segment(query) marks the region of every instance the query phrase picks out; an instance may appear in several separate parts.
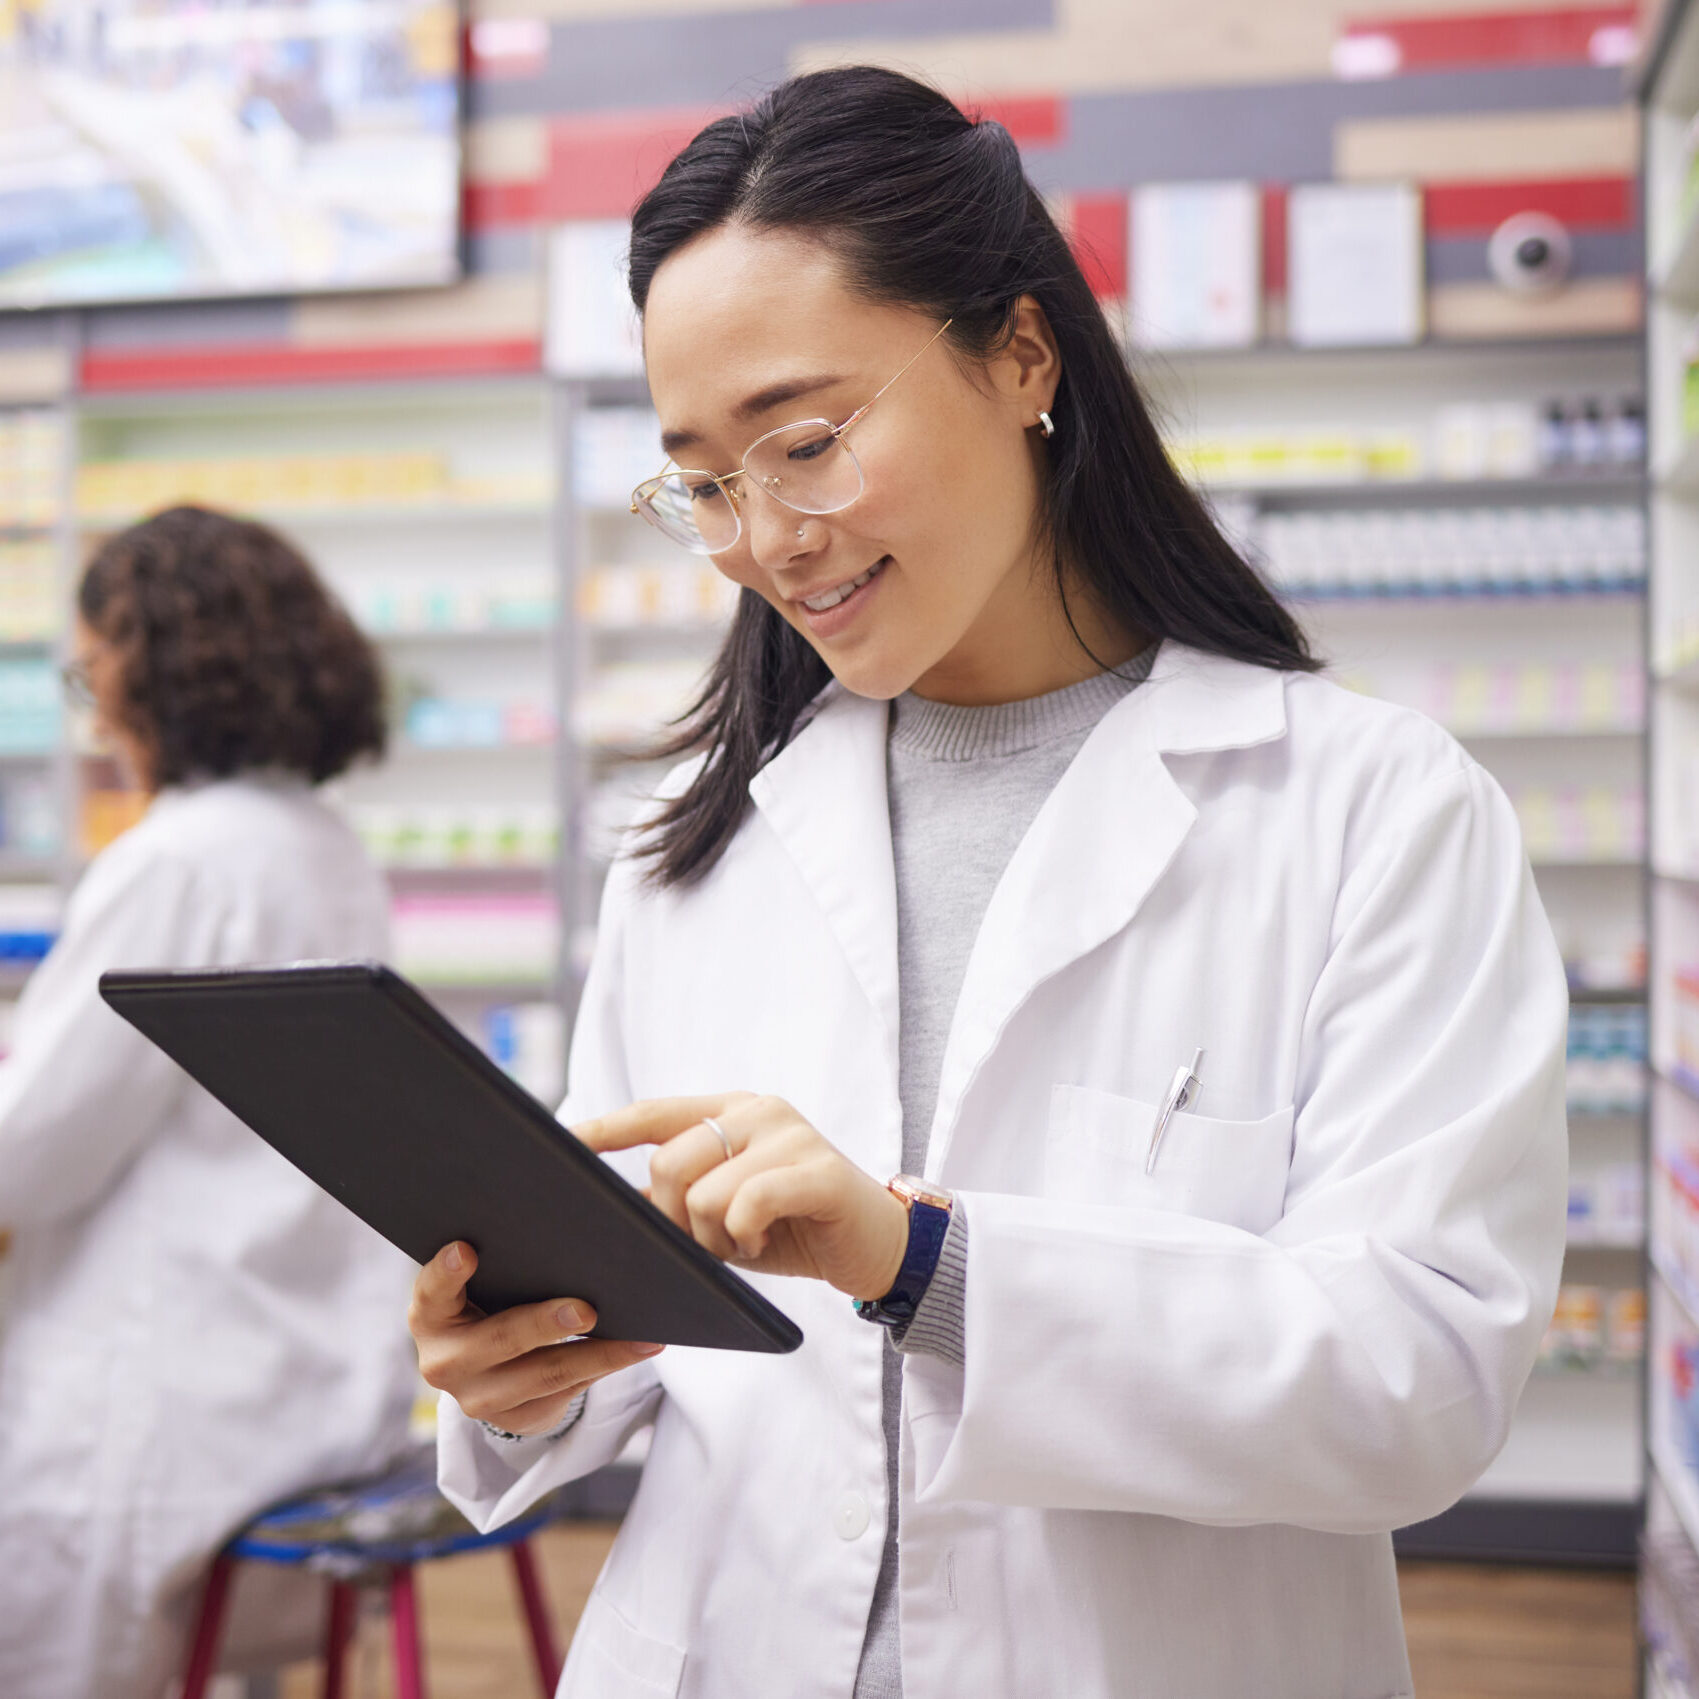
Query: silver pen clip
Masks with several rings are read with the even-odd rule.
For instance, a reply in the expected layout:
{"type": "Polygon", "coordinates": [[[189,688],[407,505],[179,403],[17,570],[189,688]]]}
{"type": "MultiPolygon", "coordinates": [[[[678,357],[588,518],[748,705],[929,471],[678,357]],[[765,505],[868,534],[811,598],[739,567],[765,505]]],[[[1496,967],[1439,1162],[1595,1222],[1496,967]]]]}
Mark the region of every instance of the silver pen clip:
{"type": "Polygon", "coordinates": [[[1168,1126],[1176,1113],[1192,1106],[1201,1088],[1200,1074],[1205,1052],[1202,1048],[1196,1050],[1190,1065],[1178,1068],[1155,1120],[1150,1138],[1145,1169],[1147,1175],[1153,1172],[1159,1148],[1168,1126]]]}

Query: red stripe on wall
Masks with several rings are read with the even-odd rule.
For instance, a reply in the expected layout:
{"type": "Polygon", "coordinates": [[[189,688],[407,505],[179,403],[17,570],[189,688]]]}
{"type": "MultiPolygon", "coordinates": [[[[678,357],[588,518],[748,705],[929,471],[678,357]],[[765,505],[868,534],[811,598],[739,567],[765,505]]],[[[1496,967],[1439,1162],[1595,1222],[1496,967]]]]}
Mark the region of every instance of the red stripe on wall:
{"type": "Polygon", "coordinates": [[[1600,32],[1634,31],[1638,16],[1632,7],[1613,6],[1503,13],[1469,13],[1420,17],[1347,20],[1341,32],[1346,43],[1374,38],[1392,43],[1396,51],[1396,70],[1406,71],[1479,65],[1620,62],[1620,55],[1600,56],[1600,32]]]}
{"type": "Polygon", "coordinates": [[[722,114],[721,108],[601,113],[558,118],[549,123],[549,173],[540,198],[540,213],[550,219],[625,217],[673,157],[707,122],[722,114]]]}
{"type": "Polygon", "coordinates": [[[1032,95],[1028,96],[1002,96],[964,104],[964,108],[973,116],[994,119],[1004,125],[1016,142],[1024,147],[1055,145],[1064,139],[1066,131],[1066,104],[1055,95],[1032,95]]]}
{"type": "Polygon", "coordinates": [[[463,217],[467,229],[474,231],[506,226],[535,224],[540,220],[544,185],[536,181],[510,181],[504,182],[466,183],[462,189],[463,217]]]}
{"type": "Polygon", "coordinates": [[[1576,229],[1630,230],[1638,223],[1635,182],[1626,176],[1524,182],[1434,183],[1424,185],[1425,221],[1431,235],[1485,234],[1516,213],[1527,211],[1543,212],[1576,229]]]}
{"type": "Polygon", "coordinates": [[[1099,298],[1121,298],[1127,294],[1129,201],[1126,194],[1114,195],[1078,196],[1073,199],[1069,233],[1070,243],[1090,285],[1099,298]]]}
{"type": "Polygon", "coordinates": [[[239,344],[230,346],[90,352],[81,357],[78,383],[83,391],[113,391],[160,388],[194,388],[261,384],[504,373],[539,369],[542,349],[535,339],[490,342],[330,347],[239,344]]]}
{"type": "Polygon", "coordinates": [[[1284,185],[1264,185],[1262,195],[1263,288],[1265,296],[1286,295],[1288,283],[1288,191],[1284,185]]]}

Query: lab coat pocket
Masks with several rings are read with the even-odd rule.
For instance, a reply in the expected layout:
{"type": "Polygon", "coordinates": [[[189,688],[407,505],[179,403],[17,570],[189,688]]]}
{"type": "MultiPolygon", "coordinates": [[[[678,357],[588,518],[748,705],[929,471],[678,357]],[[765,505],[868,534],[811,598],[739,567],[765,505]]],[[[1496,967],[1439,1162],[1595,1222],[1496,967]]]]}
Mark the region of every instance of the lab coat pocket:
{"type": "Polygon", "coordinates": [[[685,1650],[642,1632],[598,1589],[592,1592],[573,1637],[570,1654],[559,1692],[560,1699],[675,1699],[683,1675],[685,1650]]]}
{"type": "Polygon", "coordinates": [[[1058,1084],[1052,1090],[1045,1156],[1045,1195],[1071,1201],[1159,1208],[1228,1224],[1255,1233],[1265,1232],[1281,1218],[1292,1149],[1293,1110],[1289,1107],[1257,1120],[1225,1120],[1185,1111],[1175,1115],[1164,1135],[1152,1173],[1144,1170],[1158,1105],[1081,1086],[1058,1084]]]}

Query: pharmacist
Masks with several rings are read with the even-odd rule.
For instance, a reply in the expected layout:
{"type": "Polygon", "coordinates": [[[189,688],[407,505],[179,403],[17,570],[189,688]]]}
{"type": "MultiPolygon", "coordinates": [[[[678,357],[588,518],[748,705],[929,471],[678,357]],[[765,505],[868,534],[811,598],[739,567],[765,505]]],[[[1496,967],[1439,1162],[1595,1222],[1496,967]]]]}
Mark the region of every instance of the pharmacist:
{"type": "Polygon", "coordinates": [[[1452,1504],[1499,1450],[1553,1304],[1565,1234],[1564,977],[1504,795],[1447,735],[1412,712],[1350,695],[1318,677],[1300,632],[1170,467],[1093,296],[1002,130],[893,72],[847,69],[796,79],[687,146],[634,215],[631,274],[669,465],[634,498],[662,530],[744,587],[695,729],[700,747],[610,880],[562,1118],[649,1183],[657,1205],[753,1278],[807,1333],[791,1358],[568,1339],[590,1321],[575,1295],[486,1319],[463,1303],[471,1247],[446,1246],[417,1282],[412,1321],[427,1378],[445,1389],[441,1483],[486,1528],[652,1433],[640,1490],[582,1620],[560,1691],[575,1698],[1022,1699],[1381,1699],[1410,1693],[1390,1533],[1452,1504]]]}
{"type": "MultiPolygon", "coordinates": [[[[99,974],[113,968],[198,968],[383,950],[388,926],[385,885],[353,834],[312,788],[383,746],[382,679],[376,655],[295,548],[264,526],[184,506],[163,512],[103,541],[80,581],[72,685],[150,803],[143,820],[96,856],[70,900],[61,937],[24,992],[0,1080],[0,1226],[15,1233],[0,1363],[0,1694],[6,1699],[163,1699],[184,1667],[189,1624],[215,1552],[254,1513],[294,1491],[378,1470],[405,1451],[417,1373],[400,1318],[412,1265],[235,1119],[100,999],[99,974]]],[[[231,1651],[282,1662],[318,1644],[323,1584],[299,1571],[270,1570],[238,1586],[231,1651]]]]}

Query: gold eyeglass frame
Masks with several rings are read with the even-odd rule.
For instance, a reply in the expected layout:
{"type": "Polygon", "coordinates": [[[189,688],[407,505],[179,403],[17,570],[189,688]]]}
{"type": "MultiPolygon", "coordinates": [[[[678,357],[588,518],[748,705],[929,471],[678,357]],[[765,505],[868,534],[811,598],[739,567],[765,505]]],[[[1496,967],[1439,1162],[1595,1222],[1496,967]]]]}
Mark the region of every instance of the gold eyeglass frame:
{"type": "Polygon", "coordinates": [[[843,446],[857,472],[859,486],[855,495],[837,507],[826,509],[797,508],[764,483],[757,487],[791,511],[813,516],[844,511],[865,491],[865,476],[851,448],[841,439],[950,327],[954,318],[946,319],[921,348],[864,404],[836,426],[824,418],[797,420],[762,434],[745,451],[737,471],[721,475],[695,468],[673,467],[638,485],[633,491],[629,512],[646,520],[672,543],[694,553],[665,527],[649,502],[662,485],[675,476],[697,477],[718,487],[728,499],[737,528],[731,540],[721,548],[705,550],[709,554],[725,553],[737,546],[745,531],[740,507],[744,498],[733,486],[733,481],[751,478],[747,465],[749,456],[770,439],[806,427],[820,427],[843,446]]]}

